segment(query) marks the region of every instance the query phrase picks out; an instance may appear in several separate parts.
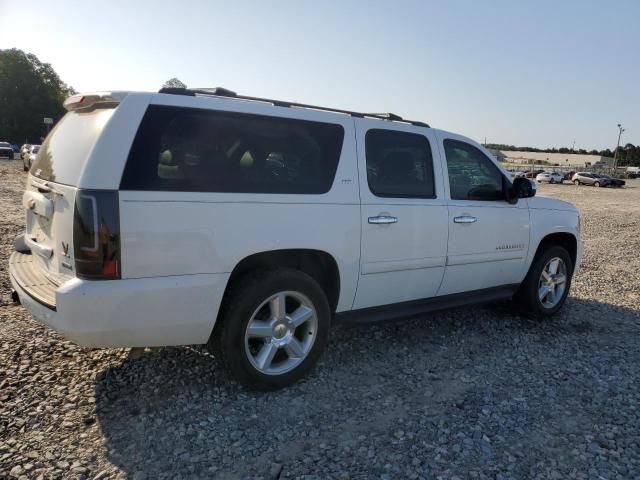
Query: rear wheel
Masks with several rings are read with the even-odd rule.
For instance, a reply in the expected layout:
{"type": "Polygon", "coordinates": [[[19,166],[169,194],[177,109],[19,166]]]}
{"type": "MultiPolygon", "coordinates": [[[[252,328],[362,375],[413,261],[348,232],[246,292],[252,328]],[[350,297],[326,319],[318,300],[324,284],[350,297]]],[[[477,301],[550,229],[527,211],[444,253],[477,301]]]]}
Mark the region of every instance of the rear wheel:
{"type": "Polygon", "coordinates": [[[553,315],[562,307],[568,295],[571,283],[573,271],[573,263],[567,250],[560,246],[552,246],[537,255],[525,279],[521,285],[516,297],[520,304],[525,307],[527,311],[539,317],[545,317],[553,315]]]}
{"type": "Polygon", "coordinates": [[[247,388],[261,390],[274,390],[290,385],[305,375],[316,363],[327,343],[331,314],[327,299],[322,289],[315,280],[303,272],[285,269],[259,272],[239,279],[227,294],[219,322],[212,339],[214,352],[219,354],[223,364],[235,379],[247,388]]]}
{"type": "Polygon", "coordinates": [[[594,187],[600,187],[600,182],[597,181],[593,183],[594,187]]]}
{"type": "Polygon", "coordinates": [[[555,182],[555,181],[552,177],[549,182],[550,184],[554,184],[555,182]]]}
{"type": "Polygon", "coordinates": [[[580,185],[580,184],[579,180],[574,180],[573,182],[576,186],[580,185]]]}

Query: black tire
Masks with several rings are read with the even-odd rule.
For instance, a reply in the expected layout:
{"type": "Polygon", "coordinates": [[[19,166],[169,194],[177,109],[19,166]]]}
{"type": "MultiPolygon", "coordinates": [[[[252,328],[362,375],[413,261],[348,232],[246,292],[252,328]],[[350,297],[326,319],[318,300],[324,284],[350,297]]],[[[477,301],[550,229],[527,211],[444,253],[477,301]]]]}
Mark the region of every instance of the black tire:
{"type": "Polygon", "coordinates": [[[573,183],[577,186],[581,185],[580,184],[579,180],[574,180],[573,183]]]}
{"type": "Polygon", "coordinates": [[[556,183],[554,182],[556,181],[552,178],[551,178],[549,183],[552,184],[556,183]]]}
{"type": "Polygon", "coordinates": [[[597,181],[595,182],[594,182],[593,186],[596,187],[600,188],[598,187],[600,187],[600,183],[597,181]]]}
{"type": "Polygon", "coordinates": [[[564,247],[558,246],[550,246],[536,255],[527,275],[520,286],[515,298],[518,305],[536,317],[543,318],[551,316],[561,309],[565,302],[570,290],[573,273],[573,263],[568,252],[564,247]],[[556,305],[551,308],[546,308],[538,297],[538,284],[544,267],[553,257],[560,257],[564,262],[567,270],[566,287],[562,296],[556,305]]]}
{"type": "Polygon", "coordinates": [[[314,367],[325,348],[328,340],[331,318],[329,303],[323,290],[313,278],[303,272],[289,269],[280,269],[255,272],[238,279],[227,292],[209,345],[228,373],[247,389],[267,391],[276,390],[290,385],[304,376],[314,367]],[[315,309],[317,320],[316,337],[310,350],[302,362],[293,369],[279,375],[265,374],[252,365],[245,348],[245,332],[253,314],[267,299],[279,292],[291,291],[300,293],[309,299],[315,309]]]}

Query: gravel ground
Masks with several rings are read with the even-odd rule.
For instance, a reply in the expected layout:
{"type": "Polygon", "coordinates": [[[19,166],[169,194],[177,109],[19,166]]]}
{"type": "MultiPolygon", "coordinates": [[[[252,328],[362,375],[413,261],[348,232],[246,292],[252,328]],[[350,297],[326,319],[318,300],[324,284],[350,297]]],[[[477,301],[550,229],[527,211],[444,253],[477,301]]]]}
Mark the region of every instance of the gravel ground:
{"type": "Polygon", "coordinates": [[[416,320],[368,327],[337,326],[321,365],[305,380],[281,392],[246,393],[219,373],[214,359],[199,347],[153,349],[132,360],[125,349],[82,349],[32,320],[21,306],[10,305],[6,261],[13,237],[22,230],[23,215],[19,204],[24,181],[18,162],[0,164],[0,221],[0,478],[275,478],[322,478],[619,479],[640,478],[640,235],[640,181],[620,190],[555,185],[541,186],[540,192],[573,201],[583,213],[584,262],[564,310],[550,321],[540,322],[514,315],[506,305],[458,309],[416,320]]]}

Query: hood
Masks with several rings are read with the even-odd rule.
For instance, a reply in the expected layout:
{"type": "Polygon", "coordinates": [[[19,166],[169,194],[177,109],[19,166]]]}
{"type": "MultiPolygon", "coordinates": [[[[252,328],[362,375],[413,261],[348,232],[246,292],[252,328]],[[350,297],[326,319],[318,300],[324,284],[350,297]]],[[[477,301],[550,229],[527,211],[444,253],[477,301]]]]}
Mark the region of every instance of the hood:
{"type": "Polygon", "coordinates": [[[535,196],[527,199],[529,208],[534,209],[558,210],[565,211],[578,212],[577,208],[572,204],[568,202],[555,198],[543,196],[535,196]]]}

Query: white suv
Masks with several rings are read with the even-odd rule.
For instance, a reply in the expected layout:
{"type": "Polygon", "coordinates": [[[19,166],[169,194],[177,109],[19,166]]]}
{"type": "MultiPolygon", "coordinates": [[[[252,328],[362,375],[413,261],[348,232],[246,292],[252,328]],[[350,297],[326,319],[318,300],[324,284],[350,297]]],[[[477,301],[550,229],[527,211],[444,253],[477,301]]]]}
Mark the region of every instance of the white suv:
{"type": "Polygon", "coordinates": [[[563,183],[564,177],[562,174],[555,172],[544,172],[536,175],[536,181],[539,183],[563,183]]]}
{"type": "Polygon", "coordinates": [[[552,315],[563,305],[581,256],[580,223],[576,207],[556,199],[535,197],[535,184],[523,177],[513,180],[482,146],[467,138],[393,115],[367,114],[237,95],[227,90],[162,89],[159,93],[110,92],[73,96],[64,103],[69,112],[45,140],[29,174],[23,203],[27,213],[25,234],[18,238],[10,262],[11,280],[19,298],[34,317],[84,346],[129,347],[208,343],[231,372],[245,386],[261,389],[280,388],[298,379],[314,365],[326,345],[330,324],[337,319],[365,322],[418,315],[445,307],[514,297],[534,315],[552,315]]]}

